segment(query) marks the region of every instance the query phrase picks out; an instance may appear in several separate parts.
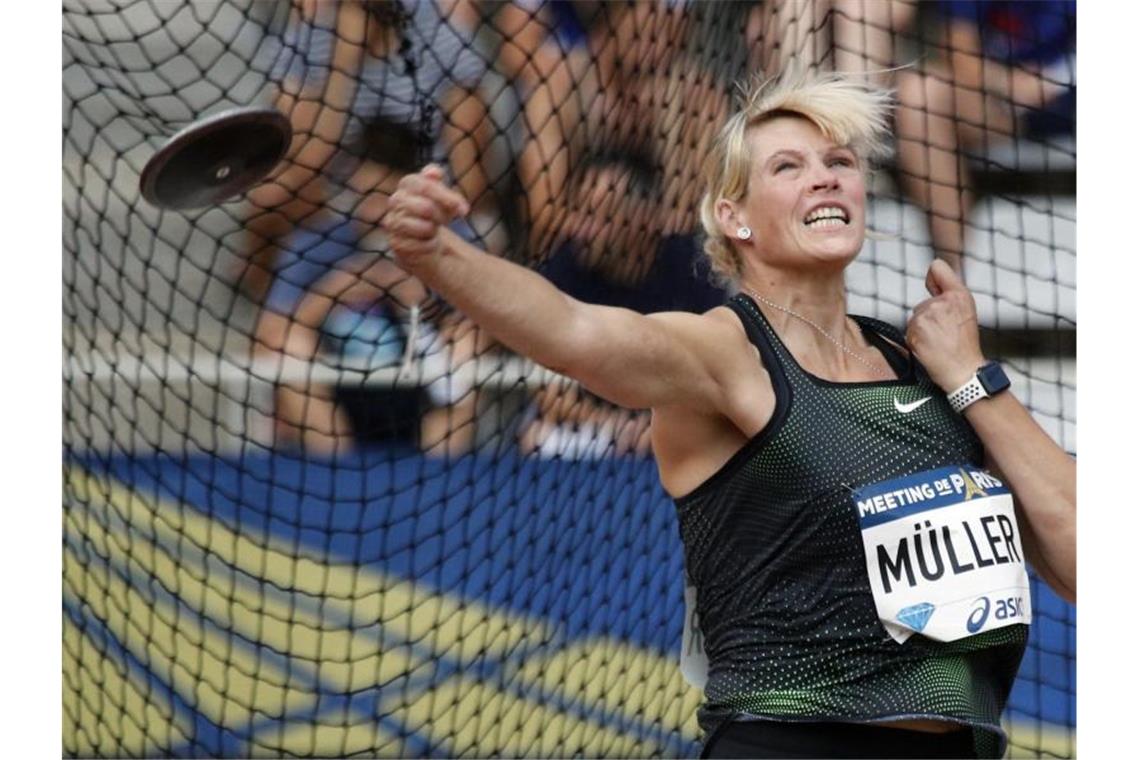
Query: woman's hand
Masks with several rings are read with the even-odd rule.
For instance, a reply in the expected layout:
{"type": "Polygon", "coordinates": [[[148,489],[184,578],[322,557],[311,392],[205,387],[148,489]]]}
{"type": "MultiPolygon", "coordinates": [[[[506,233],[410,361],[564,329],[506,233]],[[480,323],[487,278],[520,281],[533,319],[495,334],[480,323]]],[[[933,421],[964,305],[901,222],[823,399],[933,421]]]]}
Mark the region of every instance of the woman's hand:
{"type": "Polygon", "coordinates": [[[907,341],[916,358],[926,369],[936,384],[949,394],[968,381],[985,361],[980,346],[976,309],[973,296],[947,263],[936,259],[929,268],[925,283],[931,297],[916,306],[907,328],[907,341]]]}
{"type": "MultiPolygon", "coordinates": [[[[1008,484],[1014,496],[1023,545],[1030,563],[1055,592],[1068,601],[1075,601],[1076,579],[1076,515],[1075,462],[1043,430],[1010,391],[970,404],[963,414],[986,448],[986,465],[1008,484]]],[[[965,285],[943,260],[935,260],[929,270],[925,283],[932,297],[917,306],[907,328],[907,341],[916,357],[942,389],[950,393],[968,381],[985,360],[980,349],[975,303],[965,285]]]]}
{"type": "Polygon", "coordinates": [[[440,229],[456,218],[469,213],[469,205],[461,195],[444,184],[444,171],[433,163],[415,174],[407,175],[400,180],[396,192],[392,194],[383,223],[391,247],[402,264],[412,265],[441,252],[440,229]]]}

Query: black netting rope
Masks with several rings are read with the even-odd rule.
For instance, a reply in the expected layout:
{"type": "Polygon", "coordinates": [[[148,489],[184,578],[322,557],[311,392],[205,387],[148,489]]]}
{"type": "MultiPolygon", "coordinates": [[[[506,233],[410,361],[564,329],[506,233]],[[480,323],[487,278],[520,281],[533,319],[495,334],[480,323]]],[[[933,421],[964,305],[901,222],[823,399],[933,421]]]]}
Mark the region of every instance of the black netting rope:
{"type": "MultiPolygon", "coordinates": [[[[648,417],[619,409],[509,353],[392,263],[377,223],[400,174],[436,160],[474,208],[454,229],[484,249],[536,268],[578,297],[619,297],[645,310],[702,309],[724,295],[709,282],[696,235],[701,162],[744,74],[794,65],[869,70],[900,90],[899,153],[871,181],[868,221],[877,232],[849,271],[850,308],[901,325],[919,299],[931,253],[964,238],[962,269],[978,303],[987,354],[1004,361],[1019,396],[1060,445],[1075,453],[1075,144],[1067,98],[1076,99],[1068,17],[1019,26],[995,3],[971,20],[988,56],[1036,55],[1042,75],[1005,95],[984,89],[953,65],[952,19],[930,4],[841,2],[733,3],[469,3],[68,0],[64,4],[64,752],[70,756],[694,756],[700,693],[679,675],[682,556],[674,514],[648,455],[648,417]],[[138,197],[138,174],[167,137],[200,117],[249,104],[274,106],[290,119],[295,140],[268,182],[221,206],[188,212],[159,211],[138,197]],[[940,97],[948,88],[986,107],[947,115],[940,97]],[[960,171],[940,168],[947,133],[957,140],[960,171]]],[[[1073,757],[1075,742],[1075,612],[1036,580],[1034,632],[1004,718],[1014,756],[1073,757]]]]}

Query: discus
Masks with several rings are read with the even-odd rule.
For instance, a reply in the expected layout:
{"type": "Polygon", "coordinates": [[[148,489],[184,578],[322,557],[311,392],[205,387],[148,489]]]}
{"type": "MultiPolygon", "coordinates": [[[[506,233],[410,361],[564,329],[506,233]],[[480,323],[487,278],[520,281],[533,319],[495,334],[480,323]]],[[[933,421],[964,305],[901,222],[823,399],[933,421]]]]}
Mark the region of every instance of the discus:
{"type": "Polygon", "coordinates": [[[261,107],[245,107],[227,110],[192,123],[175,134],[147,162],[140,177],[140,191],[143,197],[157,208],[179,210],[196,209],[220,204],[247,191],[264,180],[286,153],[292,137],[290,121],[276,109],[261,107]]]}

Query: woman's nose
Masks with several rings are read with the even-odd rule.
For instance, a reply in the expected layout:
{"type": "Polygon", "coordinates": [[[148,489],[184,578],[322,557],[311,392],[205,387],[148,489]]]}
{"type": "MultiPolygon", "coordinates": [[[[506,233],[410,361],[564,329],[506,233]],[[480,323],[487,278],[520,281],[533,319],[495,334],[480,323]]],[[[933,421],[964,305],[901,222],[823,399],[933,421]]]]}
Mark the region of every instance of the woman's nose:
{"type": "Polygon", "coordinates": [[[811,186],[813,190],[835,189],[839,184],[839,177],[837,172],[832,168],[821,162],[813,165],[812,173],[810,178],[811,182],[811,186]]]}

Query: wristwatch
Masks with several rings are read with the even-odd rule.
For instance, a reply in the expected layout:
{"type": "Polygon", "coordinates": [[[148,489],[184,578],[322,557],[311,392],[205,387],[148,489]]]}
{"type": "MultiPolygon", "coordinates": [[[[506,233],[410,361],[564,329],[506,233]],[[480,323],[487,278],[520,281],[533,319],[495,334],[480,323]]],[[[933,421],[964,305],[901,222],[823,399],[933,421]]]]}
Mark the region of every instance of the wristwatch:
{"type": "Polygon", "coordinates": [[[1010,381],[999,363],[995,361],[990,361],[980,367],[972,378],[962,386],[947,395],[950,404],[955,412],[961,413],[971,404],[983,398],[988,398],[1009,388],[1010,381]]]}

